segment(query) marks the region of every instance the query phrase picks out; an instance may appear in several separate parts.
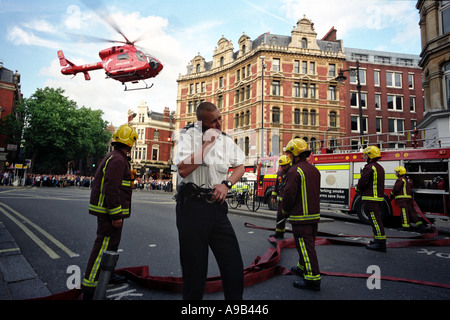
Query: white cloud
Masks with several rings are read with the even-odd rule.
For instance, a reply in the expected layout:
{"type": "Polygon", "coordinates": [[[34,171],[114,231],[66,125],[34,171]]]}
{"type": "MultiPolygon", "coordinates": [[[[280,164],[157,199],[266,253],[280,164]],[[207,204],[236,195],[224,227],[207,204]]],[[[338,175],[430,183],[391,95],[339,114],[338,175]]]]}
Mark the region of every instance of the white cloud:
{"type": "Polygon", "coordinates": [[[390,28],[394,28],[395,32],[390,37],[399,39],[403,37],[420,37],[418,23],[418,14],[413,1],[397,1],[375,0],[359,1],[361,0],[319,0],[315,1],[307,0],[281,0],[282,3],[281,8],[288,18],[297,20],[305,15],[314,22],[314,25],[319,38],[323,36],[333,25],[338,31],[338,38],[343,39],[345,44],[345,38],[350,32],[354,31],[381,30],[390,28]]]}
{"type": "Polygon", "coordinates": [[[16,45],[26,45],[43,47],[53,49],[58,49],[58,44],[54,41],[45,39],[35,35],[33,32],[26,31],[18,26],[15,26],[7,30],[7,39],[11,42],[16,45]]]}

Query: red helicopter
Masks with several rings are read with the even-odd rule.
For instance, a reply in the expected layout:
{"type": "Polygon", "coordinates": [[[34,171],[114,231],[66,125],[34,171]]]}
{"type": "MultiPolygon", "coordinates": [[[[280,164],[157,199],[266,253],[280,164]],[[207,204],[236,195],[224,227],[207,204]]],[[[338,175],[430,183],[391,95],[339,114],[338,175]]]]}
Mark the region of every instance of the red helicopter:
{"type": "Polygon", "coordinates": [[[156,77],[163,68],[163,64],[158,60],[150,55],[146,55],[143,51],[137,49],[133,44],[137,41],[131,42],[127,38],[115,25],[112,26],[124,37],[125,41],[120,41],[96,39],[111,42],[125,43],[121,46],[115,46],[100,51],[99,55],[102,61],[78,66],[65,58],[62,50],[58,50],[58,57],[62,66],[61,73],[67,75],[75,75],[80,72],[84,74],[85,80],[90,80],[90,76],[88,72],[93,70],[104,69],[107,76],[108,77],[121,82],[125,87],[125,91],[148,89],[154,85],[149,86],[145,83],[145,79],[156,77]],[[143,81],[146,87],[133,89],[127,89],[126,82],[138,83],[139,81],[143,81]]]}

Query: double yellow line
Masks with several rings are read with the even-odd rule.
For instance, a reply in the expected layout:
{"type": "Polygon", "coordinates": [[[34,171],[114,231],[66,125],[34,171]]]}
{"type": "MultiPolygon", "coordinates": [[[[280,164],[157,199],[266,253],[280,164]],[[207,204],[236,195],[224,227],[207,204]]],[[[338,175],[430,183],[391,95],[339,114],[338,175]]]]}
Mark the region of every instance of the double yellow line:
{"type": "Polygon", "coordinates": [[[65,246],[59,241],[47,232],[27,218],[21,214],[4,203],[0,202],[0,212],[1,212],[12,221],[28,235],[44,252],[48,254],[51,259],[57,259],[61,257],[47,245],[32,231],[25,225],[22,221],[31,226],[37,231],[59,248],[63,251],[70,257],[75,257],[80,256],[73,252],[65,246]]]}

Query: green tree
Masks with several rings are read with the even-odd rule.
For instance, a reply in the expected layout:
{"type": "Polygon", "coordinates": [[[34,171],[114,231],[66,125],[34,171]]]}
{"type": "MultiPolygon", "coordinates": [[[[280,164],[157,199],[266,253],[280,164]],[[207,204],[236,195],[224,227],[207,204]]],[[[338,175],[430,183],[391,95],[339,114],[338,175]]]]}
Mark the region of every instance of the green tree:
{"type": "Polygon", "coordinates": [[[39,89],[29,98],[24,100],[24,126],[23,137],[24,155],[32,160],[32,172],[48,172],[61,173],[65,172],[67,163],[71,161],[76,162],[89,156],[103,157],[107,150],[107,143],[112,135],[106,130],[107,124],[102,118],[102,110],[92,110],[86,107],[78,108],[75,102],[64,96],[64,92],[61,88],[55,89],[46,87],[45,89],[39,89]]]}

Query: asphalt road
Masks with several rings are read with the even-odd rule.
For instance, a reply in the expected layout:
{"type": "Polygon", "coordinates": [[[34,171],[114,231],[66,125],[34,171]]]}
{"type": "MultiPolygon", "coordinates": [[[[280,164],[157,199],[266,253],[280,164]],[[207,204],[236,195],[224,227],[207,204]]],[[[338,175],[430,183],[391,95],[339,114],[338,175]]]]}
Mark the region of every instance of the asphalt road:
{"type": "MultiPolygon", "coordinates": [[[[450,289],[398,280],[399,279],[426,281],[450,285],[450,246],[418,246],[388,249],[388,253],[372,252],[359,245],[332,244],[317,246],[320,267],[322,271],[372,275],[375,266],[382,276],[393,277],[395,281],[385,280],[374,282],[369,279],[323,275],[321,292],[310,292],[297,289],[291,285],[296,276],[290,275],[280,275],[245,288],[244,299],[249,301],[278,300],[288,301],[297,300],[397,300],[401,301],[418,300],[450,300],[450,289]],[[375,284],[375,288],[370,288],[370,283],[375,284]]],[[[83,274],[95,236],[96,218],[87,213],[89,190],[81,188],[0,188],[0,220],[7,228],[38,276],[46,285],[52,294],[68,291],[68,283],[78,271],[83,274]]],[[[150,275],[181,277],[178,253],[178,241],[175,223],[175,204],[170,193],[138,191],[133,194],[132,217],[125,222],[117,268],[149,266],[150,275]]],[[[269,213],[270,218],[252,215],[245,209],[230,212],[229,216],[235,229],[240,245],[245,266],[250,265],[256,257],[264,254],[272,245],[267,240],[271,232],[245,227],[246,222],[259,226],[274,227],[274,213],[269,213]]],[[[150,290],[129,281],[124,285],[111,286],[107,294],[111,299],[134,300],[182,300],[180,293],[150,290]]],[[[319,231],[350,235],[371,235],[371,228],[354,220],[326,219],[319,224],[319,231]]],[[[279,265],[289,268],[297,263],[298,255],[295,249],[284,249],[279,265]]],[[[209,276],[220,275],[214,257],[210,254],[209,276]]],[[[223,294],[219,292],[205,295],[204,300],[223,300],[223,294]]],[[[412,234],[387,228],[387,236],[408,236],[412,234]]],[[[350,239],[357,242],[367,242],[368,238],[350,239]]]]}

